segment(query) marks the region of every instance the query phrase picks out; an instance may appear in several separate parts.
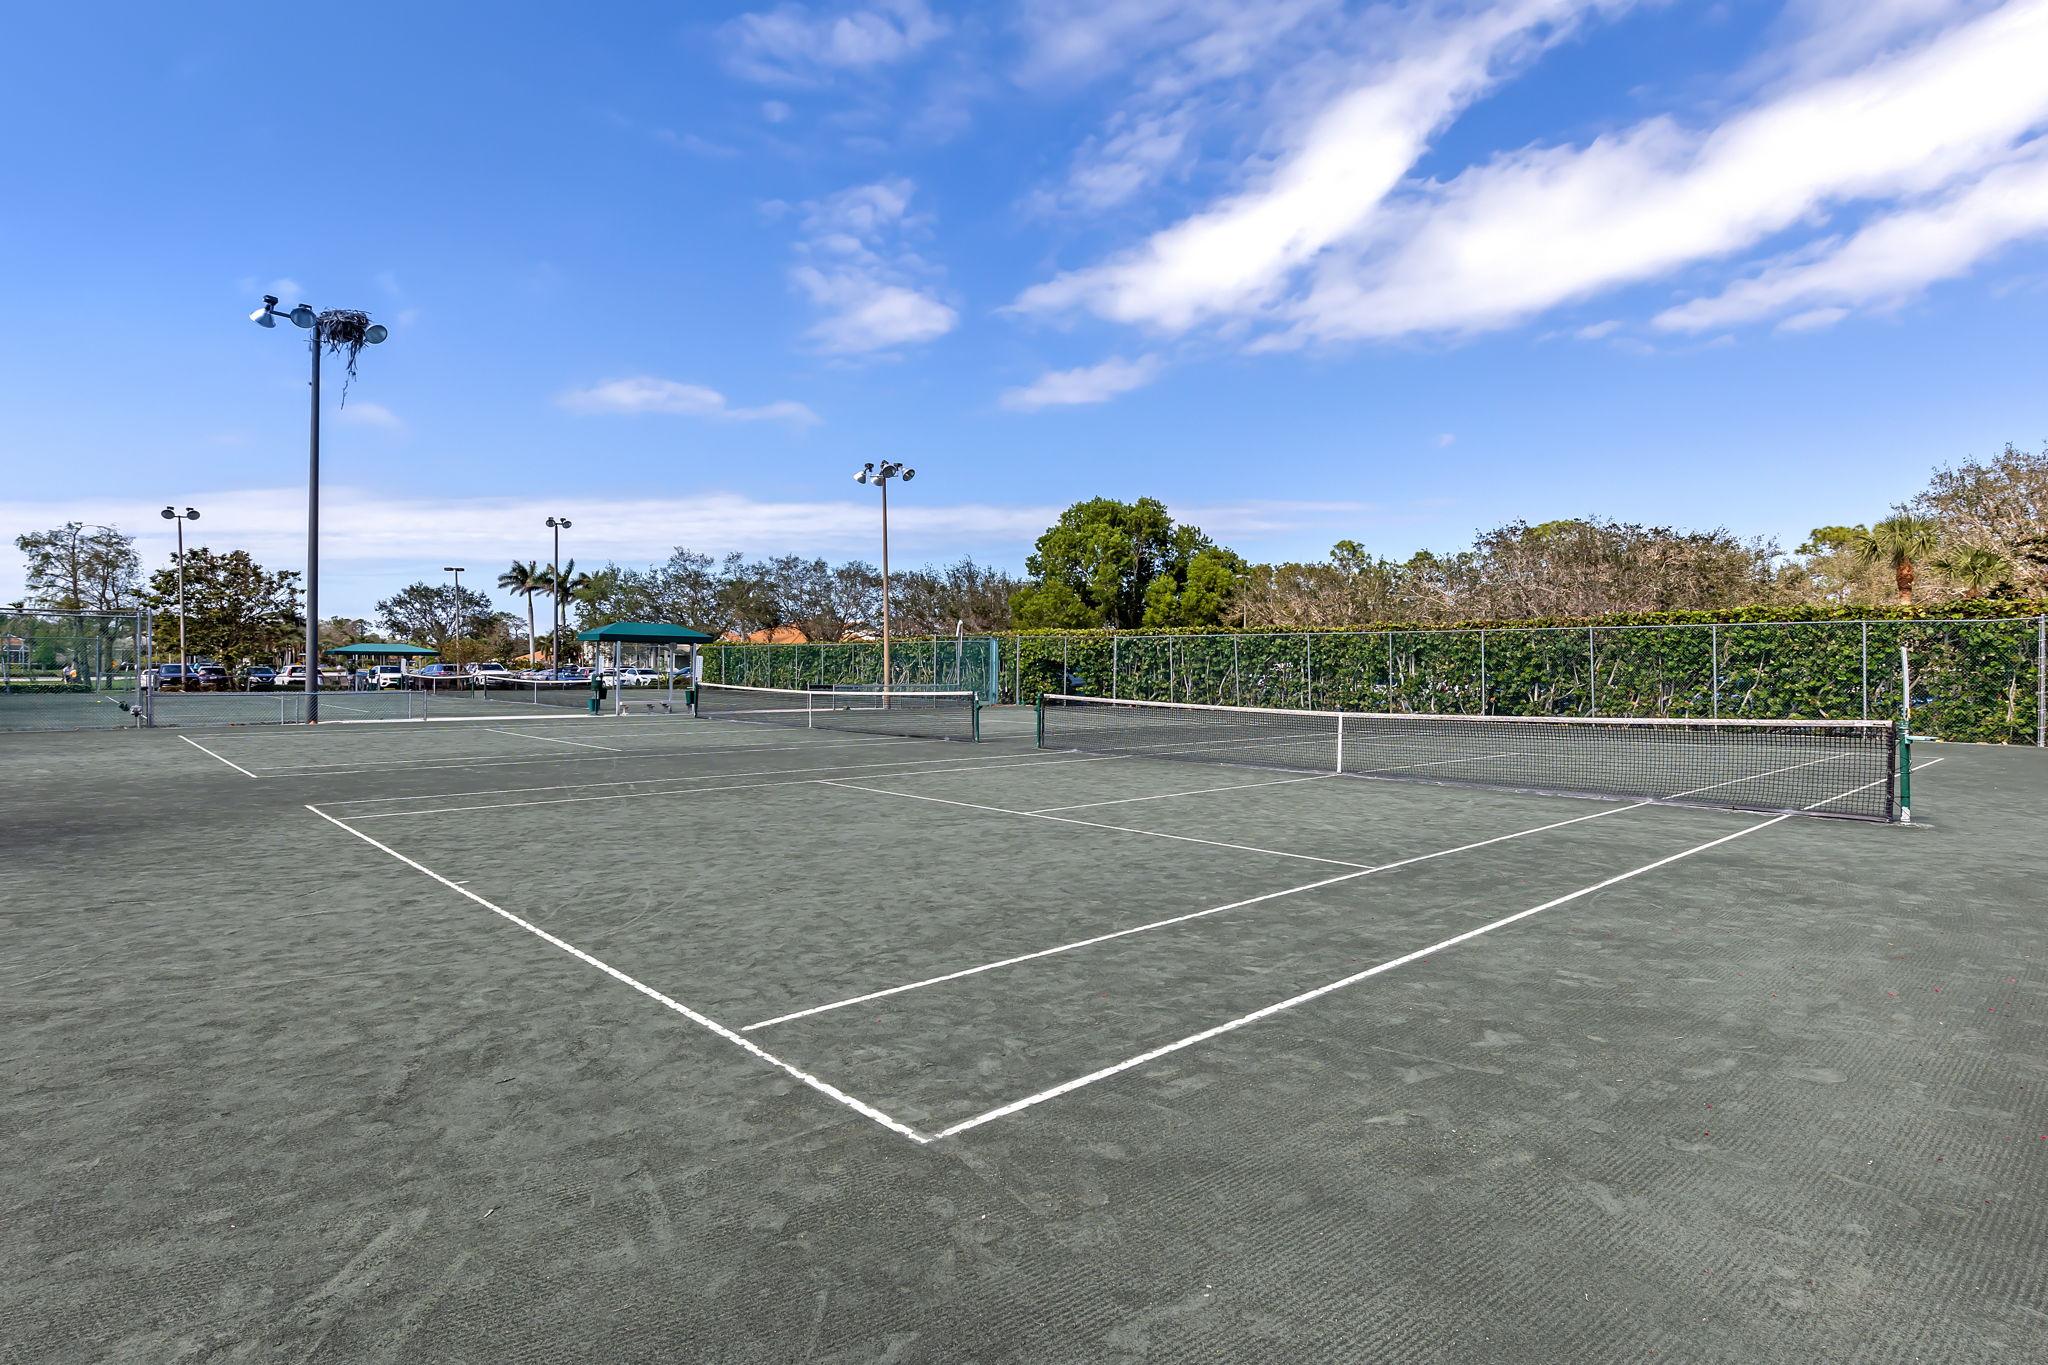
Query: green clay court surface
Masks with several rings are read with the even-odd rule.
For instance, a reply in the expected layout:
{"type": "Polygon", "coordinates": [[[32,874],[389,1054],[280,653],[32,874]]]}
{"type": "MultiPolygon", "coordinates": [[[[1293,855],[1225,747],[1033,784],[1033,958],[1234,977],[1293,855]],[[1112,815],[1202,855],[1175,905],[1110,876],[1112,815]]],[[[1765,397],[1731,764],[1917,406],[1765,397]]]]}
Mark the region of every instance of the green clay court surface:
{"type": "Polygon", "coordinates": [[[661,716],[1,735],[0,1025],[8,1037],[0,1211],[0,1360],[28,1362],[1308,1362],[1977,1362],[2032,1358],[2048,1330],[2048,756],[2036,750],[1917,744],[1914,827],[1595,801],[1036,750],[1028,710],[987,710],[979,746],[661,716]]]}

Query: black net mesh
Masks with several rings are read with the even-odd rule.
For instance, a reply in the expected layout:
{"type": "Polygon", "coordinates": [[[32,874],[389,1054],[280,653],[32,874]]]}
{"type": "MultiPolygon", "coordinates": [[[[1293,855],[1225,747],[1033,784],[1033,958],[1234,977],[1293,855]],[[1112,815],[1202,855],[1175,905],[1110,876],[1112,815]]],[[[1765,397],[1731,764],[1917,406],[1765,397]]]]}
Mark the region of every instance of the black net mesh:
{"type": "Polygon", "coordinates": [[[703,718],[908,737],[973,741],[978,738],[978,699],[971,693],[840,692],[705,684],[697,689],[696,715],[703,718]]]}

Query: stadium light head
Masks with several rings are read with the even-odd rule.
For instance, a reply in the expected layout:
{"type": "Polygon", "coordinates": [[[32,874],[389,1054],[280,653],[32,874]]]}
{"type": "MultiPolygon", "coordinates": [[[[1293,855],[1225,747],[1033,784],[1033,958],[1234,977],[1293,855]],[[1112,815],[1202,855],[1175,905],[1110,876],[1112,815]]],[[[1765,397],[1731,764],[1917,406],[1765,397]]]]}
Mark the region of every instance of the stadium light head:
{"type": "Polygon", "coordinates": [[[289,321],[301,328],[311,328],[315,325],[316,317],[314,311],[308,305],[300,304],[288,313],[289,321]]]}
{"type": "Polygon", "coordinates": [[[915,476],[916,471],[913,469],[904,469],[901,476],[904,482],[911,481],[915,476]]]}
{"type": "Polygon", "coordinates": [[[380,344],[388,338],[388,329],[381,324],[373,324],[365,330],[365,340],[367,344],[380,344]]]}
{"type": "Polygon", "coordinates": [[[199,514],[195,509],[188,507],[185,511],[184,515],[185,519],[195,520],[199,519],[199,514]]]}
{"type": "Polygon", "coordinates": [[[275,317],[268,305],[249,314],[250,320],[265,328],[274,328],[276,324],[275,317]]]}
{"type": "Polygon", "coordinates": [[[864,469],[857,472],[854,476],[856,483],[864,485],[868,483],[869,479],[868,470],[864,469]]]}
{"type": "Polygon", "coordinates": [[[167,519],[176,519],[176,513],[172,507],[166,506],[161,513],[162,518],[167,519]]]}

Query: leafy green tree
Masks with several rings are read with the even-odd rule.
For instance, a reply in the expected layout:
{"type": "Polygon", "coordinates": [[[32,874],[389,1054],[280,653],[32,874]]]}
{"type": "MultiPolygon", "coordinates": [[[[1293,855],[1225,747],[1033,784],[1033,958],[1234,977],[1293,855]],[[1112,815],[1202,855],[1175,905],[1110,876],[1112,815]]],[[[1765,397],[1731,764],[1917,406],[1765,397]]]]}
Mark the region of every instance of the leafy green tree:
{"type": "MultiPolygon", "coordinates": [[[[185,613],[188,654],[216,659],[228,667],[272,661],[302,636],[306,625],[299,611],[296,571],[267,571],[244,550],[219,554],[203,546],[185,551],[185,613]]],[[[158,614],[160,621],[175,621],[178,599],[177,555],[171,565],[152,573],[142,603],[158,614]]]]}
{"type": "Polygon", "coordinates": [[[27,607],[67,611],[117,611],[135,607],[139,593],[140,558],[134,547],[134,538],[111,527],[71,522],[47,531],[26,533],[16,538],[15,544],[26,560],[27,607]]]}
{"type": "Polygon", "coordinates": [[[416,582],[375,606],[380,623],[392,635],[420,644],[449,651],[453,642],[479,635],[487,631],[494,611],[487,595],[467,588],[461,589],[459,601],[452,586],[416,582]]]}
{"type": "MultiPolygon", "coordinates": [[[[1055,618],[1074,618],[1073,602],[1080,602],[1088,625],[1127,627],[1156,622],[1159,614],[1179,614],[1178,598],[1193,560],[1202,553],[1219,549],[1198,527],[1173,523],[1163,503],[1148,497],[1129,503],[1099,497],[1072,505],[1038,540],[1026,566],[1035,581],[1011,598],[1019,622],[1054,624],[1055,618]],[[1172,579],[1172,586],[1155,595],[1152,583],[1163,576],[1172,579]]],[[[1242,563],[1224,550],[1230,564],[1242,563]]]]}
{"type": "Polygon", "coordinates": [[[1100,616],[1065,582],[1052,580],[1037,585],[1020,587],[1012,594],[1012,615],[1016,626],[1025,629],[1084,629],[1101,625],[1100,616]]]}
{"type": "Polygon", "coordinates": [[[2035,588],[2048,588],[2048,563],[2037,568],[2026,552],[2031,544],[2048,543],[2048,446],[2038,453],[2023,451],[2007,443],[2003,451],[1987,460],[1969,461],[1936,471],[1928,485],[1910,504],[1911,513],[1937,522],[1946,546],[1989,549],[2012,561],[2015,571],[2035,588]]]}

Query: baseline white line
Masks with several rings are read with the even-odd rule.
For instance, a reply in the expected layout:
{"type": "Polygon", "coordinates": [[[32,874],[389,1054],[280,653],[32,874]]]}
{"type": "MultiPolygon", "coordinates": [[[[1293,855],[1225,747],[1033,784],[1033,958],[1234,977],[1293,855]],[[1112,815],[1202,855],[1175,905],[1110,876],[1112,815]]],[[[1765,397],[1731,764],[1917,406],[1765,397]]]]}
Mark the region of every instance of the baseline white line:
{"type": "MultiPolygon", "coordinates": [[[[529,801],[464,805],[402,810],[336,818],[354,822],[386,818],[405,818],[446,813],[534,807],[540,806],[665,797],[685,797],[697,794],[776,787],[812,785],[837,785],[826,779],[792,778],[785,781],[778,781],[678,788],[655,791],[604,794],[596,796],[551,798],[529,801]]],[[[947,775],[961,772],[984,771],[1041,765],[1032,763],[1011,763],[982,768],[950,768],[887,774],[893,777],[924,775],[947,775]]]]}
{"type": "Polygon", "coordinates": [[[972,809],[1132,834],[1341,866],[1364,869],[1371,865],[1344,860],[1172,834],[1130,827],[1116,826],[1064,816],[991,806],[912,793],[867,787],[842,779],[818,779],[822,784],[878,794],[951,805],[972,809]]]}
{"type": "MultiPolygon", "coordinates": [[[[586,756],[523,756],[500,752],[472,755],[436,755],[428,758],[375,760],[364,757],[335,763],[313,764],[258,763],[268,777],[344,775],[361,771],[428,771],[451,768],[536,765],[588,761],[605,761],[586,756]]],[[[661,759],[712,754],[803,751],[831,747],[848,747],[909,743],[928,744],[942,741],[893,740],[828,741],[806,745],[741,745],[694,748],[687,747],[619,750],[629,759],[661,759]]],[[[252,734],[233,738],[260,738],[252,734]]]]}
{"type": "Polygon", "coordinates": [[[1047,808],[1036,808],[1022,813],[1041,814],[1096,807],[1113,804],[1124,804],[1267,786],[1323,780],[1338,775],[1334,773],[1321,773],[1308,776],[1158,794],[1128,798],[1123,798],[1047,808]]]}
{"type": "Polygon", "coordinates": [[[510,735],[516,738],[530,739],[542,742],[594,749],[615,753],[628,752],[609,746],[601,746],[579,741],[567,740],[541,735],[521,735],[514,731],[505,730],[493,726],[485,728],[490,732],[510,735]]]}
{"type": "MultiPolygon", "coordinates": [[[[638,786],[677,782],[702,782],[814,772],[837,772],[883,768],[912,767],[919,764],[942,763],[966,764],[1004,755],[967,754],[955,759],[940,759],[928,756],[907,760],[876,761],[838,765],[820,765],[790,769],[708,773],[698,776],[610,780],[602,782],[562,784],[506,789],[483,789],[471,791],[345,799],[318,803],[327,807],[349,804],[439,800],[454,797],[560,791],[587,791],[605,787],[638,786]]],[[[1116,761],[1114,756],[1092,756],[1087,758],[1037,759],[1036,763],[1069,763],[1087,761],[1116,761]]],[[[1038,750],[1009,756],[1019,759],[1035,756],[1038,750]]],[[[947,768],[932,768],[923,771],[944,772],[947,768]]],[[[876,773],[889,776],[911,775],[876,773]]]]}
{"type": "Polygon", "coordinates": [[[882,998],[1038,958],[1042,958],[1264,902],[1488,846],[1643,807],[1642,803],[1632,806],[1618,806],[1565,820],[1363,869],[1310,884],[1191,912],[992,962],[847,999],[828,1003],[743,1026],[743,1032],[882,998]]]}
{"type": "Polygon", "coordinates": [[[308,810],[399,861],[546,942],[775,1067],[805,1085],[885,1127],[922,1145],[931,1139],[889,1115],[764,1050],[750,1040],[526,920],[363,833],[309,805],[308,810]]]}
{"type": "Polygon", "coordinates": [[[933,1134],[932,1141],[945,1138],[1012,1114],[1277,1014],[1529,917],[1795,817],[1795,813],[1785,813],[1719,837],[1454,936],[1122,1061],[956,1123],[933,1134]]]}
{"type": "Polygon", "coordinates": [[[257,775],[223,757],[186,736],[180,735],[179,739],[247,777],[258,781],[257,775]]]}

